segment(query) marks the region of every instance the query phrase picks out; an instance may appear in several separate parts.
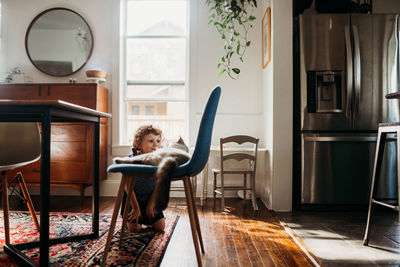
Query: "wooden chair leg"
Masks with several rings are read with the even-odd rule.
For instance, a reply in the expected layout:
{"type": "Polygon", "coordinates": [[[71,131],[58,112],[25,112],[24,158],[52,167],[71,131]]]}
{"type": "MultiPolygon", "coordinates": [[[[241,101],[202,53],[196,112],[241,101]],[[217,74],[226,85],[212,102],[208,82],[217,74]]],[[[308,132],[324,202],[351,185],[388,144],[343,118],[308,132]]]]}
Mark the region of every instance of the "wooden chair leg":
{"type": "Polygon", "coordinates": [[[7,180],[6,171],[2,171],[1,173],[2,183],[2,205],[4,216],[4,222],[5,240],[5,244],[10,244],[10,239],[9,220],[9,208],[8,195],[8,191],[7,180]]]}
{"type": "Polygon", "coordinates": [[[221,179],[221,209],[223,210],[221,210],[223,213],[225,204],[224,199],[224,176],[222,172],[222,170],[220,175],[221,179]]]}
{"type": "Polygon", "coordinates": [[[17,175],[17,180],[18,182],[24,197],[27,203],[28,208],[35,225],[38,232],[40,232],[40,227],[31,198],[25,182],[21,172],[18,172],[17,175]]]}
{"type": "MultiPolygon", "coordinates": [[[[243,186],[245,188],[247,188],[247,175],[246,173],[242,174],[244,175],[243,186]]],[[[243,195],[244,203],[245,203],[247,199],[246,200],[246,196],[247,190],[243,190],[243,195]]]]}
{"type": "Polygon", "coordinates": [[[122,175],[122,177],[118,193],[117,198],[113,212],[109,230],[107,239],[106,244],[104,249],[103,258],[101,264],[101,266],[105,266],[112,239],[114,232],[117,219],[123,196],[123,194],[127,178],[127,176],[126,175],[122,175]]]}
{"type": "Polygon", "coordinates": [[[255,178],[255,173],[252,173],[251,176],[251,184],[252,190],[251,189],[252,198],[252,202],[253,208],[256,212],[258,209],[258,207],[256,199],[256,195],[255,178]]]}
{"type": "Polygon", "coordinates": [[[214,207],[215,209],[216,201],[216,192],[215,192],[217,185],[217,173],[214,173],[213,186],[213,195],[214,207]]]}
{"type": "Polygon", "coordinates": [[[197,231],[201,249],[202,253],[205,253],[205,251],[202,237],[200,225],[199,221],[198,214],[195,202],[194,194],[191,187],[190,188],[190,194],[192,197],[192,201],[191,199],[192,205],[196,226],[197,231]]]}
{"type": "Polygon", "coordinates": [[[132,196],[133,191],[135,182],[135,178],[134,177],[130,177],[127,179],[129,179],[127,187],[128,193],[127,191],[127,196],[123,213],[123,219],[121,229],[119,244],[120,247],[122,244],[123,237],[125,233],[125,230],[127,222],[130,204],[130,200],[132,196]]]}
{"type": "Polygon", "coordinates": [[[184,177],[183,180],[188,210],[192,235],[194,245],[195,249],[198,266],[201,267],[202,265],[201,257],[200,253],[199,244],[197,233],[194,211],[193,212],[193,207],[192,200],[190,196],[190,183],[187,177],[184,177]]]}

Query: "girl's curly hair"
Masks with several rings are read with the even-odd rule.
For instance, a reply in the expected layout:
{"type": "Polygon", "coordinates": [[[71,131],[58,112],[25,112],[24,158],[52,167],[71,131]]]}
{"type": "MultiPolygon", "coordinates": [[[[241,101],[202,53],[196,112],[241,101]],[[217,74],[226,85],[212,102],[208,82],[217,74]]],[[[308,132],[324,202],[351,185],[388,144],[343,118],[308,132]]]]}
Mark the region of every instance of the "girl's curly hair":
{"type": "Polygon", "coordinates": [[[152,134],[160,136],[162,140],[162,131],[159,129],[151,125],[144,125],[140,127],[139,127],[136,132],[134,138],[132,150],[133,154],[133,156],[137,155],[141,153],[140,149],[138,147],[141,142],[142,142],[144,137],[149,134],[152,134]]]}

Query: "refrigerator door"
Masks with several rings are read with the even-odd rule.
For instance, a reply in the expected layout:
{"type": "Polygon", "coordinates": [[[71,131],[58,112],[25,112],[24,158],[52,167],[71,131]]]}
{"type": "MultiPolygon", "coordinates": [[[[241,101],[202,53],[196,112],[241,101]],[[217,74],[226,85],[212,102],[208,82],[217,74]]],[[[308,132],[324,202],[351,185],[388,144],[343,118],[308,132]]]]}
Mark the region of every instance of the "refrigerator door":
{"type": "MultiPolygon", "coordinates": [[[[352,205],[367,204],[370,192],[370,182],[372,174],[376,143],[376,134],[352,135],[302,134],[302,159],[301,204],[341,204],[352,205]]],[[[380,179],[377,190],[378,198],[396,198],[397,190],[396,171],[395,146],[395,142],[388,142],[385,151],[381,175],[385,179],[380,179]]]]}
{"type": "Polygon", "coordinates": [[[351,117],[352,71],[350,16],[349,14],[302,14],[300,17],[300,54],[301,108],[301,131],[352,131],[351,117]]]}
{"type": "Polygon", "coordinates": [[[386,100],[385,95],[399,90],[398,85],[399,81],[398,76],[398,54],[399,50],[398,33],[398,15],[385,15],[351,14],[352,28],[352,36],[354,43],[353,57],[354,59],[354,114],[354,131],[366,131],[377,130],[379,122],[388,122],[399,121],[399,110],[398,101],[386,100]]]}

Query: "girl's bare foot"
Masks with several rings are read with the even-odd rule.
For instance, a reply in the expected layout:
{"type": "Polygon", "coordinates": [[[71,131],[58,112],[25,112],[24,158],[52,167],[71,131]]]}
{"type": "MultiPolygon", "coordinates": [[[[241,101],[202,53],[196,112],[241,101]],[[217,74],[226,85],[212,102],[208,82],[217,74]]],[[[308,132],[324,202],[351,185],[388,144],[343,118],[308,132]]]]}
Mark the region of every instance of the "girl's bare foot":
{"type": "Polygon", "coordinates": [[[162,218],[156,221],[156,222],[152,224],[152,228],[156,231],[157,231],[161,232],[165,230],[165,218],[162,218]]]}

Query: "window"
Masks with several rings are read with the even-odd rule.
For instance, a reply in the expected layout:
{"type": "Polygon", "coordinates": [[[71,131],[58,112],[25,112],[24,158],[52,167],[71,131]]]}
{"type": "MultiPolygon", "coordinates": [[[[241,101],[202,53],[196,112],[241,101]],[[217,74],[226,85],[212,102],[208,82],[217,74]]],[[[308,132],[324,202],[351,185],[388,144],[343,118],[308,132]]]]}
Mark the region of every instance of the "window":
{"type": "Polygon", "coordinates": [[[180,137],[186,138],[187,90],[186,78],[187,68],[187,0],[125,0],[123,7],[124,16],[123,37],[123,45],[122,54],[124,87],[122,104],[124,117],[122,127],[122,133],[123,142],[131,145],[136,128],[144,124],[152,124],[163,130],[164,135],[167,140],[174,140],[180,137]]]}
{"type": "Polygon", "coordinates": [[[131,115],[139,115],[140,113],[140,106],[138,105],[132,105],[131,108],[131,115]]]}

